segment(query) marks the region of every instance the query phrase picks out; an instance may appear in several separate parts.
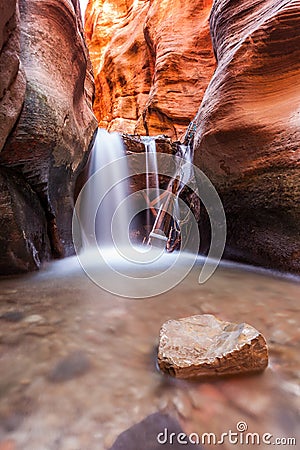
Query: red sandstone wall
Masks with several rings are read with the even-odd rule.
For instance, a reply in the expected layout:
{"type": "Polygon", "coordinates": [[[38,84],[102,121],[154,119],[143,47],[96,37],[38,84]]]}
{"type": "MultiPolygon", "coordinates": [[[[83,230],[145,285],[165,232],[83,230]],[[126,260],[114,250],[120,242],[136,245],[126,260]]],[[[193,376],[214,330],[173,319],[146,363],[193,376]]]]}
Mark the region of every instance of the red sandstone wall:
{"type": "Polygon", "coordinates": [[[86,13],[86,32],[88,45],[95,75],[96,95],[94,110],[101,126],[113,131],[154,135],[163,133],[175,139],[181,136],[196,113],[215,67],[215,61],[210,40],[208,20],[212,2],[200,0],[175,0],[171,2],[157,0],[151,1],[90,0],[86,13]]]}

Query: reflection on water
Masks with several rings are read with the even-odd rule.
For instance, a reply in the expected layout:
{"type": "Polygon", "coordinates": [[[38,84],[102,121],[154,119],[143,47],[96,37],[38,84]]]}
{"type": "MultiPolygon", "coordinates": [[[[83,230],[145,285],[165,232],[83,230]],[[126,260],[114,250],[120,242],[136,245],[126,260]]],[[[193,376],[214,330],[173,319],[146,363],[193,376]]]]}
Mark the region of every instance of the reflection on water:
{"type": "MultiPolygon", "coordinates": [[[[246,421],[250,432],[270,433],[277,437],[297,437],[299,421],[299,322],[300,310],[299,299],[300,287],[299,280],[280,279],[265,273],[256,273],[232,266],[219,268],[212,278],[202,286],[198,284],[199,266],[195,267],[184,281],[170,291],[151,299],[133,300],[120,298],[100,289],[85,275],[75,257],[48,264],[43,272],[33,275],[2,280],[0,284],[0,319],[1,367],[0,392],[0,442],[11,440],[17,450],[40,450],[45,449],[78,450],[109,449],[120,433],[156,411],[167,412],[178,420],[187,433],[213,432],[219,435],[231,429],[235,431],[237,422],[246,421]],[[157,371],[155,358],[160,326],[165,320],[201,313],[211,313],[224,320],[250,323],[265,335],[270,348],[270,365],[264,374],[249,377],[192,383],[174,380],[157,371]]],[[[226,443],[221,448],[242,448],[226,443]]]]}

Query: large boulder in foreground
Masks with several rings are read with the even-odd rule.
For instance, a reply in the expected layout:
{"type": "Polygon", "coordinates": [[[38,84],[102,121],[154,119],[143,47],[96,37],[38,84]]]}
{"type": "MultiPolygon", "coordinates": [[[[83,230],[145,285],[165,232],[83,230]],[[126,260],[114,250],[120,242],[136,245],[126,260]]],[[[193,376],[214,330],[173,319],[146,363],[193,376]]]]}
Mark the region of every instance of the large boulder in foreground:
{"type": "Polygon", "coordinates": [[[246,323],[236,324],[219,320],[212,315],[206,315],[193,316],[177,320],[169,320],[161,327],[158,355],[158,362],[160,369],[170,375],[183,379],[205,377],[217,377],[225,375],[234,375],[259,372],[265,369],[268,364],[268,351],[265,339],[256,329],[246,323]]]}
{"type": "Polygon", "coordinates": [[[133,134],[137,132],[144,135],[164,134],[176,139],[182,134],[198,110],[201,100],[215,68],[215,60],[212,50],[208,21],[212,0],[179,0],[163,2],[159,0],[133,1],[107,0],[101,1],[91,0],[87,6],[85,27],[89,49],[94,69],[96,89],[95,113],[101,126],[111,131],[119,131],[133,134]]]}
{"type": "Polygon", "coordinates": [[[62,0],[20,0],[12,5],[10,1],[0,8],[6,12],[1,18],[0,26],[4,26],[4,37],[6,43],[0,56],[1,70],[0,79],[9,74],[12,81],[6,94],[10,99],[4,104],[0,104],[0,114],[10,118],[0,130],[0,166],[1,182],[5,187],[5,193],[1,198],[4,203],[0,204],[1,216],[1,241],[7,241],[7,245],[0,245],[1,273],[16,273],[38,268],[43,259],[53,256],[59,257],[71,254],[73,250],[71,224],[73,205],[73,194],[76,178],[86,161],[90,144],[97,125],[92,109],[92,102],[94,90],[92,72],[84,39],[78,0],[62,0]],[[2,65],[2,58],[10,47],[12,58],[6,58],[6,64],[2,65]],[[22,213],[17,213],[18,207],[23,204],[22,213]],[[24,196],[20,198],[23,183],[24,196]],[[40,243],[38,236],[44,236],[40,243]],[[7,181],[7,176],[11,176],[11,181],[7,181]],[[15,14],[11,14],[11,7],[15,14]]]}
{"type": "Polygon", "coordinates": [[[246,0],[241,2],[233,2],[226,0],[215,0],[210,20],[213,45],[217,60],[217,69],[207,90],[197,117],[197,132],[195,138],[195,162],[214,183],[223,201],[228,221],[228,234],[226,257],[266,267],[300,273],[300,158],[299,154],[300,138],[299,115],[300,93],[300,5],[299,1],[246,0]]]}

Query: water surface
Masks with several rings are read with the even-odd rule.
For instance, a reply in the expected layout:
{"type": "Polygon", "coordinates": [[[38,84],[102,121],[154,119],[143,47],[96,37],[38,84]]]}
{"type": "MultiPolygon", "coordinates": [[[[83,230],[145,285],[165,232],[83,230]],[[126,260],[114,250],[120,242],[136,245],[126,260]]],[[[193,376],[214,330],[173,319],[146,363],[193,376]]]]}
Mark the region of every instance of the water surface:
{"type": "MultiPolygon", "coordinates": [[[[219,435],[231,429],[235,431],[237,422],[246,421],[249,431],[263,434],[268,432],[277,437],[297,437],[299,425],[299,351],[300,331],[299,280],[278,278],[266,272],[258,273],[226,264],[219,268],[210,280],[203,285],[198,284],[200,267],[196,265],[187,278],[171,291],[150,299],[134,300],[117,297],[99,288],[87,277],[74,257],[48,264],[42,272],[31,275],[7,279],[0,281],[0,315],[5,315],[0,322],[1,377],[0,382],[0,442],[11,438],[17,450],[77,450],[109,449],[119,434],[152,413],[158,411],[167,412],[178,420],[187,433],[213,432],[219,435]],[[202,313],[211,313],[224,320],[249,323],[265,334],[270,350],[270,366],[262,375],[193,383],[174,380],[160,373],[156,367],[156,355],[160,325],[166,320],[202,313]],[[55,379],[57,364],[66,357],[75,354],[82,360],[82,375],[68,379],[55,379]]],[[[241,448],[227,443],[220,448],[241,448]]]]}

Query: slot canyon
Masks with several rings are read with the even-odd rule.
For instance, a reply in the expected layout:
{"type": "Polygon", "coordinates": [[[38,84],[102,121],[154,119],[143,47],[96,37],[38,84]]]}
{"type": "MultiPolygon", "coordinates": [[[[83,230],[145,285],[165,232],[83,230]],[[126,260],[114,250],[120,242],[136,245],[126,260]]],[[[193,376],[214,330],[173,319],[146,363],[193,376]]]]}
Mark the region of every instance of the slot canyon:
{"type": "Polygon", "coordinates": [[[220,444],[225,450],[283,445],[289,449],[299,446],[300,185],[300,0],[0,0],[0,446],[0,450],[147,450],[193,448],[205,450],[220,444]]]}

